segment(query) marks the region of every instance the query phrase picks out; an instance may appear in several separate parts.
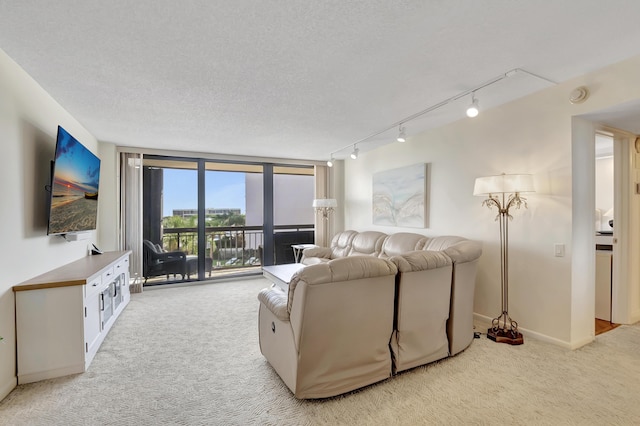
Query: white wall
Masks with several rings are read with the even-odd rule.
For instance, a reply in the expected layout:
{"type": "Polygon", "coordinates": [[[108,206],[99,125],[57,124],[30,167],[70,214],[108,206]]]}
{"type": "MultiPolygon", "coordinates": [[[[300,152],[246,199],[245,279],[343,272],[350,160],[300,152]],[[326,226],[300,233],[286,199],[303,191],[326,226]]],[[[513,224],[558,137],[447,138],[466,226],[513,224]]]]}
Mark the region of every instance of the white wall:
{"type": "MultiPolygon", "coordinates": [[[[54,155],[57,126],[61,125],[93,152],[98,153],[98,144],[95,138],[89,133],[0,49],[0,134],[2,138],[2,166],[0,170],[0,204],[0,268],[3,278],[0,282],[0,334],[5,340],[0,345],[0,400],[16,385],[15,334],[15,319],[13,286],[33,277],[78,259],[87,254],[87,241],[67,242],[59,236],[47,236],[47,194],[44,188],[49,181],[50,163],[54,155]]],[[[96,231],[91,236],[95,242],[96,231]]]]}
{"type": "Polygon", "coordinates": [[[463,119],[447,126],[409,137],[407,143],[389,145],[361,154],[357,161],[345,161],[345,228],[360,230],[372,229],[390,233],[404,231],[435,235],[459,235],[483,242],[484,250],[479,265],[474,310],[480,317],[491,318],[500,314],[499,229],[494,219],[496,212],[481,206],[482,199],[472,195],[475,177],[506,173],[532,173],[538,192],[528,195],[528,209],[513,211],[514,220],[509,224],[509,270],[510,274],[509,309],[511,316],[529,333],[568,347],[583,344],[593,338],[593,278],[587,273],[587,282],[575,282],[571,273],[578,268],[588,270],[594,266],[590,254],[593,246],[594,140],[572,139],[572,117],[588,113],[639,98],[640,56],[602,70],[539,92],[495,109],[484,111],[475,119],[463,119]],[[372,173],[418,163],[430,163],[429,202],[429,228],[421,230],[374,226],[371,219],[372,173]],[[584,84],[591,88],[591,97],[583,104],[573,105],[568,102],[569,94],[574,88],[584,84]],[[576,216],[590,222],[590,235],[573,239],[574,208],[576,216]],[[565,244],[566,257],[554,257],[555,243],[565,244]],[[582,246],[575,257],[573,244],[577,241],[582,246]]]}
{"type": "Polygon", "coordinates": [[[98,155],[101,160],[100,193],[97,224],[98,230],[98,240],[100,244],[96,244],[98,248],[104,251],[113,251],[119,249],[119,212],[117,208],[119,204],[119,174],[116,148],[115,144],[110,143],[100,142],[98,149],[98,155]]]}

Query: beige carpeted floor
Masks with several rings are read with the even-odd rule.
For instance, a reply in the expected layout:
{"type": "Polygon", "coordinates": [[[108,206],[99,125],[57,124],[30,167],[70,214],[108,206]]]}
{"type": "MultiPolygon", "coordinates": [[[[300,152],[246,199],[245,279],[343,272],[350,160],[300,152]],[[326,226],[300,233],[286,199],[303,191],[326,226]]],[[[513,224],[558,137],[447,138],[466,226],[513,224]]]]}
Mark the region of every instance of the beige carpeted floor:
{"type": "Polygon", "coordinates": [[[155,290],[133,295],[131,302],[107,337],[87,373],[20,386],[0,403],[0,424],[5,425],[330,425],[491,425],[496,424],[525,425],[637,425],[640,418],[640,326],[622,326],[598,337],[596,342],[576,351],[570,351],[531,339],[516,347],[491,342],[483,336],[458,356],[407,372],[350,394],[319,401],[295,400],[259,352],[257,329],[257,292],[269,284],[263,278],[155,290]]]}

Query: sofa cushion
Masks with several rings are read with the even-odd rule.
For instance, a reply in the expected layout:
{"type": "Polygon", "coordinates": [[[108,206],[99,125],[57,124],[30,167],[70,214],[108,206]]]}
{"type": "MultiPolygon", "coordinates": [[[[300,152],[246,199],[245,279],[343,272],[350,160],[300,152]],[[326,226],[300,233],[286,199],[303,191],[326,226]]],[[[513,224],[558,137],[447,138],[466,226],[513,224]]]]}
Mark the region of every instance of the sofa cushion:
{"type": "Polygon", "coordinates": [[[347,230],[335,235],[331,243],[331,259],[347,256],[350,251],[353,238],[358,234],[357,231],[347,230]]]}
{"type": "Polygon", "coordinates": [[[365,231],[356,234],[353,238],[351,244],[351,249],[348,255],[351,256],[373,256],[377,257],[381,252],[385,240],[388,236],[384,233],[375,231],[365,231]]]}
{"type": "Polygon", "coordinates": [[[380,257],[386,258],[403,254],[409,252],[423,249],[425,243],[427,239],[425,236],[413,233],[396,233],[388,236],[383,245],[380,257]]]}

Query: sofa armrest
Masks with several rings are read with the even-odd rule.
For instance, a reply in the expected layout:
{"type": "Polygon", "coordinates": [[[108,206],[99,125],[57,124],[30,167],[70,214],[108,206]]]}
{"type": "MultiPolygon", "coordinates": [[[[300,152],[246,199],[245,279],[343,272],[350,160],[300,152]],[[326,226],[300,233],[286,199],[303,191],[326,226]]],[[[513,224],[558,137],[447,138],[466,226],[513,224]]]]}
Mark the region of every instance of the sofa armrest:
{"type": "Polygon", "coordinates": [[[283,321],[289,321],[289,314],[287,310],[287,294],[279,290],[272,288],[265,288],[260,291],[258,295],[258,300],[279,319],[283,321]]]}
{"type": "Polygon", "coordinates": [[[394,256],[390,259],[397,267],[399,272],[423,271],[448,266],[452,264],[452,259],[442,252],[436,251],[424,251],[420,250],[406,253],[398,256],[394,256]]]}
{"type": "Polygon", "coordinates": [[[311,247],[313,248],[308,248],[303,250],[303,257],[319,257],[323,258],[330,259],[331,257],[332,252],[330,248],[326,247],[311,247]]]}

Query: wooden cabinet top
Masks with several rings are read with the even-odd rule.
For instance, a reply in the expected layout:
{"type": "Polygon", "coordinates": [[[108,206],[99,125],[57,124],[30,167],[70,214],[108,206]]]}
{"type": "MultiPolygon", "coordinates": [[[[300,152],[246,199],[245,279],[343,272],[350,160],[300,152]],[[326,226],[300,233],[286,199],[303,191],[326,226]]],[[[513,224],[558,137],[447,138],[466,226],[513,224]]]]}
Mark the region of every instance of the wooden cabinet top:
{"type": "Polygon", "coordinates": [[[40,289],[81,285],[85,285],[89,279],[116,262],[129,255],[132,251],[115,251],[111,252],[105,252],[100,255],[87,256],[28,280],[13,287],[13,292],[40,289]]]}

